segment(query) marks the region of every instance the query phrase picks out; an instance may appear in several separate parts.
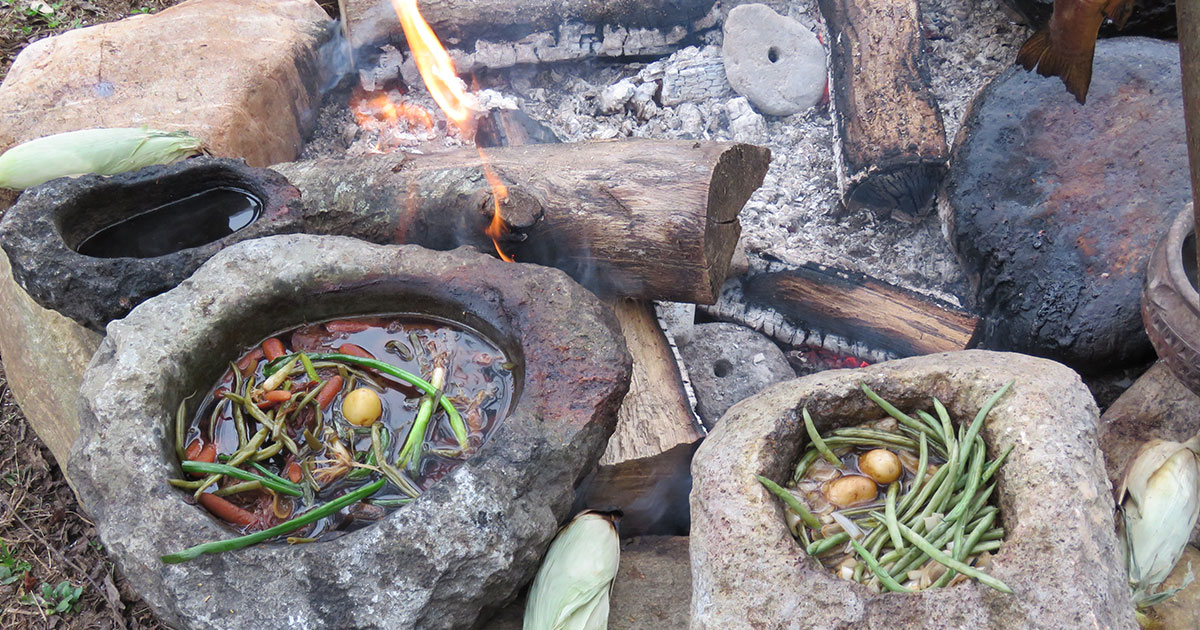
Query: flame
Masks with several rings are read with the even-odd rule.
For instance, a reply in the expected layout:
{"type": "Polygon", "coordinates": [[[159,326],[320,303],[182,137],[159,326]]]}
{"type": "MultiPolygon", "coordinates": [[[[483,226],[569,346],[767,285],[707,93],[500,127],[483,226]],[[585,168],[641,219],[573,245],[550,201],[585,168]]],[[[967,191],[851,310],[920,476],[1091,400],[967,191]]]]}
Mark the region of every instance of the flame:
{"type": "Polygon", "coordinates": [[[453,61],[417,8],[416,0],[391,0],[421,76],[434,99],[450,119],[461,127],[471,121],[473,99],[467,94],[464,83],[458,78],[453,61]]]}
{"type": "MultiPolygon", "coordinates": [[[[465,84],[459,79],[451,58],[419,11],[416,0],[391,0],[419,71],[430,93],[449,119],[465,131],[473,121],[473,98],[467,93],[465,84]]],[[[494,208],[492,220],[484,232],[492,239],[497,252],[503,261],[510,262],[515,260],[502,251],[499,240],[506,229],[500,213],[501,204],[508,198],[507,187],[489,167],[485,153],[479,149],[485,176],[493,194],[494,208]]]]}
{"type": "Polygon", "coordinates": [[[387,93],[367,93],[357,89],[351,99],[351,109],[360,127],[365,129],[380,128],[387,129],[398,128],[403,121],[410,130],[417,127],[427,130],[434,130],[434,122],[429,112],[419,105],[400,99],[394,99],[387,93]]]}

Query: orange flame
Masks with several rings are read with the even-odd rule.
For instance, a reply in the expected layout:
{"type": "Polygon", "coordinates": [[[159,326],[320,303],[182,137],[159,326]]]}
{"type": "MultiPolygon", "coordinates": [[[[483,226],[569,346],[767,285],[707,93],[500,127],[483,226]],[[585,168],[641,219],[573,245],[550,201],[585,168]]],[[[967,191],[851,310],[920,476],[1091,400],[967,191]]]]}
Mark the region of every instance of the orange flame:
{"type": "Polygon", "coordinates": [[[461,127],[471,119],[472,110],[470,104],[473,99],[467,94],[464,83],[458,78],[453,61],[417,8],[416,0],[391,0],[420,74],[434,99],[450,119],[461,127]]]}
{"type": "MultiPolygon", "coordinates": [[[[417,8],[417,0],[391,0],[420,73],[430,93],[449,119],[465,130],[472,121],[472,98],[467,94],[464,83],[459,79],[451,58],[417,8]]],[[[501,259],[511,263],[515,261],[501,250],[499,239],[506,230],[500,214],[500,206],[508,197],[507,187],[489,167],[483,150],[479,149],[485,175],[493,193],[494,207],[493,218],[485,232],[492,240],[501,259]]]]}

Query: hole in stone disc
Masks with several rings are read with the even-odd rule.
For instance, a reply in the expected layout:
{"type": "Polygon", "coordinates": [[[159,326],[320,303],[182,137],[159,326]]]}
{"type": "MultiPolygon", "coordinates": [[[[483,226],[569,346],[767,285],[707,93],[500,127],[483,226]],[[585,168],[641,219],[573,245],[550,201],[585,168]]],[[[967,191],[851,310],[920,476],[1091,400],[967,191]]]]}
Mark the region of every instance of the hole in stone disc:
{"type": "Polygon", "coordinates": [[[780,50],[776,47],[773,46],[769,48],[767,53],[768,59],[771,63],[775,63],[779,60],[780,56],[780,50]]]}
{"type": "Polygon", "coordinates": [[[1197,270],[1196,241],[1194,233],[1187,236],[1183,243],[1183,264],[1185,273],[1192,287],[1195,288],[1199,287],[1197,280],[1197,270]]]}
{"type": "Polygon", "coordinates": [[[720,377],[726,377],[732,372],[733,366],[728,360],[720,359],[714,363],[713,371],[715,376],[720,377]]]}
{"type": "Polygon", "coordinates": [[[254,222],[261,214],[263,203],[258,197],[240,188],[221,186],[201,191],[185,197],[159,205],[104,227],[83,239],[75,249],[79,254],[101,258],[133,257],[138,258],[152,258],[211,243],[240,230],[254,222]]]}

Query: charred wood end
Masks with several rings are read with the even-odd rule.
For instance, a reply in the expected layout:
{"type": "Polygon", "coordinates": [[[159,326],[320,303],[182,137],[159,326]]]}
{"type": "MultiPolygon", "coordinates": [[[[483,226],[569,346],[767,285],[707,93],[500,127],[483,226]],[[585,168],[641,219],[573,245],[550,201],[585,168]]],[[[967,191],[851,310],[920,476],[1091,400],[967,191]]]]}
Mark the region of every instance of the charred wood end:
{"type": "Polygon", "coordinates": [[[852,181],[846,193],[845,204],[852,210],[863,208],[869,209],[884,218],[888,216],[907,223],[917,222],[927,216],[932,208],[932,200],[948,169],[947,162],[943,159],[933,160],[922,160],[912,163],[875,168],[865,173],[856,181],[852,181]]]}

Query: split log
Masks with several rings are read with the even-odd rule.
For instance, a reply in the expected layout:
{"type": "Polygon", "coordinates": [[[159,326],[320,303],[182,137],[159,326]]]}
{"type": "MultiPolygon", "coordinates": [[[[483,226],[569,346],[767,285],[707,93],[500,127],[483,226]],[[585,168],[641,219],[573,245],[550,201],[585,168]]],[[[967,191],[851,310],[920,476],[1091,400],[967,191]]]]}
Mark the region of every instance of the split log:
{"type": "MultiPolygon", "coordinates": [[[[418,9],[440,39],[448,45],[460,71],[468,71],[476,67],[502,67],[522,63],[551,62],[595,56],[622,56],[644,54],[663,54],[678,47],[689,35],[715,24],[709,18],[715,0],[619,0],[608,2],[589,0],[475,0],[469,3],[458,0],[420,0],[418,9]]],[[[391,0],[346,0],[344,13],[354,47],[375,47],[385,42],[399,43],[405,40],[391,0]]]]}
{"type": "Polygon", "coordinates": [[[715,308],[705,310],[712,316],[744,324],[790,345],[811,345],[858,357],[872,362],[894,358],[960,350],[973,346],[979,322],[978,316],[936,299],[913,292],[861,274],[814,264],[796,267],[773,263],[765,272],[743,276],[715,308]]]}
{"type": "Polygon", "coordinates": [[[621,299],[612,304],[633,361],[633,372],[629,390],[618,413],[617,426],[599,463],[603,467],[631,460],[652,458],[681,444],[693,444],[704,436],[686,393],[674,352],[660,326],[652,305],[642,301],[621,299]]]}
{"type": "MultiPolygon", "coordinates": [[[[508,194],[499,209],[506,232],[498,245],[515,260],[559,267],[599,294],[710,304],[715,301],[741,230],[736,215],[762,181],[769,161],[769,150],[751,145],[684,141],[634,140],[630,141],[535,145],[490,149],[485,154],[490,169],[507,187],[508,194]]],[[[351,159],[289,163],[274,167],[302,191],[308,232],[355,236],[375,243],[413,243],[440,250],[466,245],[493,252],[494,245],[484,232],[492,219],[494,200],[479,151],[472,149],[427,155],[387,154],[351,159]]]]}
{"type": "Polygon", "coordinates": [[[839,159],[838,176],[845,204],[851,209],[864,208],[905,221],[915,221],[927,213],[938,186],[947,171],[949,151],[940,111],[930,88],[923,54],[923,37],[918,0],[883,2],[871,0],[819,0],[818,4],[828,24],[831,38],[831,100],[837,122],[839,159]]]}

